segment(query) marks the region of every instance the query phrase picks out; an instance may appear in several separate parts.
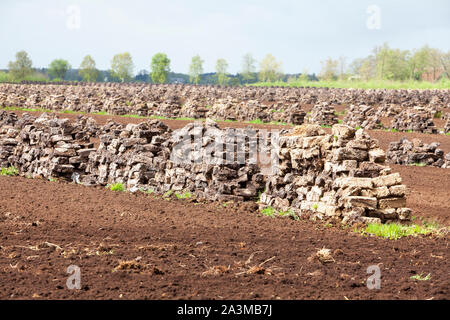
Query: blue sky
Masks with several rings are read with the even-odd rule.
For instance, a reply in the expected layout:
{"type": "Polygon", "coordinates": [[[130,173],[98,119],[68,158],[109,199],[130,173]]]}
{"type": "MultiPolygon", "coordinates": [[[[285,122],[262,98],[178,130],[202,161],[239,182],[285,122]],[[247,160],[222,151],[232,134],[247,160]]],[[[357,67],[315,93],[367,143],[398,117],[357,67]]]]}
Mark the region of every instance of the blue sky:
{"type": "Polygon", "coordinates": [[[242,56],[249,51],[259,61],[269,52],[282,61],[283,71],[287,73],[298,73],[306,68],[310,72],[320,72],[320,61],[330,57],[346,56],[349,63],[354,58],[367,56],[374,47],[388,41],[390,46],[405,49],[417,48],[426,44],[446,51],[450,50],[450,0],[407,1],[361,0],[272,1],[260,0],[221,1],[191,0],[144,1],[130,0],[0,0],[0,68],[5,68],[18,50],[27,50],[35,67],[46,67],[54,58],[63,58],[69,61],[73,67],[78,67],[86,54],[92,54],[99,69],[108,69],[113,55],[127,51],[131,53],[135,66],[135,73],[143,69],[149,70],[152,55],[158,52],[166,52],[171,60],[171,67],[173,71],[186,73],[192,56],[198,54],[205,60],[204,72],[213,72],[217,58],[225,58],[229,65],[229,72],[234,73],[241,69],[242,56]],[[368,12],[369,6],[375,6],[379,12],[376,16],[377,28],[368,28],[367,20],[375,17],[373,11],[368,12]]]}

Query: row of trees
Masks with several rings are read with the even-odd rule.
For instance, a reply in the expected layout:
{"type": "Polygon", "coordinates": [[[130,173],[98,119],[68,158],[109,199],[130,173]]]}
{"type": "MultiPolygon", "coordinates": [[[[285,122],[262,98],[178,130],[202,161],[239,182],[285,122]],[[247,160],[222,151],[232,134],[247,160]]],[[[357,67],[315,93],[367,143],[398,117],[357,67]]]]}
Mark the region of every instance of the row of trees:
{"type": "MultiPolygon", "coordinates": [[[[427,46],[413,51],[390,48],[387,43],[374,48],[369,56],[360,59],[356,59],[347,65],[347,60],[344,56],[337,59],[329,58],[321,62],[322,67],[319,76],[319,80],[345,80],[360,79],[365,81],[374,79],[385,80],[420,80],[424,78],[434,81],[441,77],[450,78],[450,51],[446,52],[427,46]]],[[[229,65],[225,59],[221,58],[217,60],[215,68],[214,82],[221,85],[247,83],[259,81],[264,82],[274,82],[279,80],[296,81],[307,81],[316,76],[308,76],[306,69],[297,77],[286,77],[282,72],[282,63],[271,54],[267,54],[264,59],[260,61],[258,71],[256,66],[258,61],[249,53],[243,56],[241,72],[236,76],[230,75],[228,71],[229,65]]],[[[146,81],[151,78],[152,83],[167,83],[170,70],[170,60],[165,53],[157,53],[152,58],[150,67],[151,73],[143,70],[136,76],[135,80],[146,81]]],[[[107,73],[109,81],[118,81],[125,82],[133,80],[134,65],[130,53],[126,52],[113,56],[110,69],[107,73]]],[[[35,73],[31,60],[25,51],[21,51],[16,54],[16,61],[11,61],[8,65],[10,77],[14,80],[22,80],[26,79],[35,73]]],[[[95,60],[88,54],[83,60],[78,70],[78,76],[85,82],[102,81],[105,73],[97,70],[95,60]]],[[[196,84],[202,83],[202,76],[206,78],[203,68],[204,60],[197,54],[192,58],[188,72],[189,82],[196,84]]],[[[63,59],[55,59],[50,64],[47,71],[51,79],[64,80],[67,73],[71,68],[69,62],[63,59]]]]}
{"type": "MultiPolygon", "coordinates": [[[[258,74],[256,70],[256,61],[251,54],[247,54],[243,57],[241,77],[246,83],[258,80],[266,82],[279,80],[282,76],[281,63],[277,61],[273,55],[269,54],[260,62],[258,74]]],[[[123,82],[129,81],[133,79],[134,64],[130,53],[126,52],[114,56],[111,62],[111,67],[109,72],[111,77],[123,82]]],[[[22,80],[26,79],[34,73],[31,60],[25,51],[21,51],[16,54],[16,60],[12,61],[8,64],[9,72],[13,80],[22,80]]],[[[151,80],[155,83],[166,83],[168,80],[168,75],[170,71],[170,60],[165,53],[157,53],[152,58],[150,67],[151,71],[151,80]]],[[[93,82],[99,80],[100,73],[92,56],[88,55],[84,57],[78,71],[79,75],[83,81],[93,82]]],[[[52,80],[64,80],[66,74],[71,68],[69,62],[63,59],[55,59],[50,64],[48,68],[48,73],[52,80]]],[[[204,62],[198,54],[192,58],[188,73],[190,82],[196,84],[200,83],[203,72],[204,74],[203,65],[204,62]]],[[[225,59],[221,58],[216,61],[216,82],[221,85],[225,85],[233,82],[228,71],[229,65],[225,59]]],[[[145,73],[144,69],[141,73],[145,73]]]]}
{"type": "Polygon", "coordinates": [[[425,46],[419,49],[409,50],[403,50],[389,47],[387,43],[374,48],[368,57],[356,59],[347,66],[345,57],[340,57],[336,59],[329,58],[321,62],[322,68],[318,78],[326,80],[345,80],[357,78],[366,81],[374,79],[381,80],[422,80],[423,78],[434,81],[443,77],[450,78],[450,51],[444,52],[438,49],[425,46]]]}

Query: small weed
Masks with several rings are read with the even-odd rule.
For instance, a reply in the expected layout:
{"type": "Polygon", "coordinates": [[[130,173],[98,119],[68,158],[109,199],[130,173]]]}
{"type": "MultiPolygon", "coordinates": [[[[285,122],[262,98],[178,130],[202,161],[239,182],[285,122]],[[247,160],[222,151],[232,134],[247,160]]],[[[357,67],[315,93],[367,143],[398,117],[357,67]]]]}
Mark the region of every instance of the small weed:
{"type": "Polygon", "coordinates": [[[412,166],[423,167],[427,165],[425,163],[421,163],[417,162],[412,164],[410,165],[412,166]]]}
{"type": "Polygon", "coordinates": [[[312,208],[317,211],[318,207],[318,204],[316,203],[312,205],[312,208]]]}
{"type": "Polygon", "coordinates": [[[11,166],[7,168],[1,168],[0,171],[0,175],[7,176],[15,176],[19,174],[18,169],[12,166],[11,166]]]}
{"type": "Polygon", "coordinates": [[[56,178],[50,177],[47,179],[51,182],[57,182],[58,180],[56,178]]]}
{"type": "Polygon", "coordinates": [[[271,217],[274,217],[276,211],[273,207],[269,206],[261,210],[261,214],[271,217]]]}
{"type": "Polygon", "coordinates": [[[287,211],[279,211],[278,214],[283,217],[290,217],[295,220],[299,220],[299,217],[293,212],[291,211],[293,210],[289,210],[287,211]]]}
{"type": "Polygon", "coordinates": [[[259,191],[258,194],[257,198],[255,199],[257,203],[259,203],[261,198],[261,196],[263,192],[261,191],[259,191]]]}
{"type": "Polygon", "coordinates": [[[183,117],[178,117],[180,118],[175,118],[175,120],[184,121],[192,121],[196,120],[195,118],[183,117]]]}
{"type": "Polygon", "coordinates": [[[173,190],[169,190],[165,193],[164,193],[163,197],[165,198],[169,198],[174,192],[173,190]]]}
{"type": "Polygon", "coordinates": [[[148,117],[132,114],[127,114],[125,115],[121,115],[121,117],[130,118],[144,119],[148,117]]]}
{"type": "Polygon", "coordinates": [[[441,119],[442,117],[442,113],[443,112],[439,111],[435,113],[434,116],[435,119],[441,119]]]}
{"type": "Polygon", "coordinates": [[[189,192],[185,192],[181,194],[179,193],[175,193],[175,195],[177,198],[178,199],[188,199],[192,197],[192,194],[189,192]]]}
{"type": "Polygon", "coordinates": [[[426,281],[431,279],[431,273],[430,273],[424,277],[421,272],[421,274],[413,276],[410,277],[410,279],[421,281],[426,281]]]}
{"type": "Polygon", "coordinates": [[[125,188],[123,184],[121,183],[117,183],[110,185],[109,188],[111,191],[125,191],[125,188]]]}
{"type": "Polygon", "coordinates": [[[264,124],[264,122],[260,119],[256,119],[254,120],[248,121],[245,123],[256,124],[264,124]]]}
{"type": "Polygon", "coordinates": [[[153,115],[148,117],[151,119],[166,120],[167,118],[163,116],[162,116],[153,115]]]}
{"type": "Polygon", "coordinates": [[[72,110],[64,110],[60,111],[60,113],[67,114],[75,114],[75,113],[79,114],[83,114],[86,112],[78,111],[76,112],[72,110]]]}

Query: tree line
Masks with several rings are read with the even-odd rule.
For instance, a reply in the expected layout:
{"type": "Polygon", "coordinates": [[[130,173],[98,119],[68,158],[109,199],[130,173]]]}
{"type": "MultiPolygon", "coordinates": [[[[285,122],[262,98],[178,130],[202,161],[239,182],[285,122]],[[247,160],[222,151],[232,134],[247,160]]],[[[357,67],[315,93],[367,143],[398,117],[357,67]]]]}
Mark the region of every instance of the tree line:
{"type": "MultiPolygon", "coordinates": [[[[222,85],[248,83],[259,81],[274,81],[281,80],[283,76],[280,64],[273,55],[269,54],[259,63],[259,72],[256,71],[256,61],[251,54],[247,54],[243,57],[242,72],[235,75],[228,74],[228,62],[222,58],[218,59],[216,63],[216,72],[211,74],[204,74],[203,68],[204,60],[198,55],[192,57],[188,72],[187,79],[182,74],[178,74],[180,80],[187,81],[194,84],[198,84],[206,82],[209,83],[216,83],[222,85]]],[[[157,53],[152,58],[150,66],[150,73],[143,69],[134,77],[134,65],[132,56],[127,52],[114,55],[111,61],[111,66],[106,74],[97,69],[95,61],[90,54],[84,57],[78,69],[78,75],[81,80],[87,82],[102,81],[105,74],[108,81],[130,82],[131,81],[143,81],[155,83],[167,83],[169,74],[171,72],[170,65],[171,61],[165,53],[157,53]]],[[[44,76],[33,69],[31,60],[26,51],[17,52],[15,61],[9,62],[8,67],[10,80],[17,81],[40,78],[44,79],[44,76]]],[[[65,79],[68,72],[72,68],[68,61],[63,59],[56,59],[51,62],[46,70],[50,80],[57,81],[61,81],[65,79]]]]}
{"type": "Polygon", "coordinates": [[[351,63],[347,65],[345,57],[340,57],[336,59],[329,58],[322,62],[322,67],[319,78],[326,80],[343,80],[360,79],[365,81],[372,80],[392,80],[396,81],[415,80],[420,80],[424,79],[434,81],[443,78],[450,79],[450,51],[446,52],[426,45],[418,49],[410,50],[403,50],[389,47],[388,43],[384,43],[383,45],[375,47],[367,57],[355,59],[351,63]]]}
{"type": "Polygon", "coordinates": [[[96,68],[96,63],[91,55],[85,55],[75,75],[71,66],[67,60],[61,59],[54,59],[45,70],[45,75],[32,67],[32,62],[26,51],[17,52],[14,61],[9,62],[8,66],[9,74],[0,73],[0,81],[43,80],[48,76],[52,81],[61,81],[66,79],[68,74],[73,78],[88,82],[108,81],[121,82],[139,81],[157,83],[169,83],[169,75],[174,82],[187,82],[195,84],[215,83],[222,85],[238,85],[246,83],[283,81],[288,82],[295,81],[328,80],[351,80],[358,79],[366,81],[373,79],[388,80],[421,80],[424,74],[429,74],[432,81],[443,77],[450,78],[450,53],[426,46],[419,49],[410,51],[391,48],[386,43],[374,48],[368,57],[353,60],[349,65],[345,57],[340,57],[336,59],[329,58],[321,62],[321,70],[317,78],[315,74],[309,75],[306,69],[296,75],[287,75],[282,73],[282,62],[277,60],[272,54],[268,54],[259,62],[257,70],[257,60],[249,53],[245,54],[242,59],[241,71],[234,76],[228,72],[229,64],[225,59],[219,58],[216,62],[215,73],[205,74],[203,68],[204,60],[198,55],[192,57],[187,75],[172,73],[170,67],[171,61],[165,53],[159,52],[152,57],[150,65],[150,72],[142,69],[135,77],[133,59],[129,52],[117,54],[112,58],[110,69],[106,71],[101,71],[96,68]]]}

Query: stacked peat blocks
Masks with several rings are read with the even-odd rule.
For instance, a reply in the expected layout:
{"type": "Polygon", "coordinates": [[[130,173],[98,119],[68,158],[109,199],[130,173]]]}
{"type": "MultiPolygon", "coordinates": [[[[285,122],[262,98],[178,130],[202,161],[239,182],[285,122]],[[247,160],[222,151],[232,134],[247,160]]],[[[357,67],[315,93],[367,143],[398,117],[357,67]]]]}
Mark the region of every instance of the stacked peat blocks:
{"type": "Polygon", "coordinates": [[[170,129],[160,121],[156,120],[152,120],[138,124],[129,124],[125,127],[113,122],[109,122],[101,129],[100,140],[100,144],[96,151],[90,154],[86,172],[86,176],[82,178],[83,183],[90,185],[103,185],[117,183],[122,183],[129,189],[142,187],[146,185],[153,184],[155,175],[161,165],[162,166],[168,157],[170,152],[168,145],[170,134],[170,129]]]}
{"type": "Polygon", "coordinates": [[[332,134],[327,134],[317,125],[303,125],[280,137],[279,164],[279,170],[277,174],[269,178],[266,185],[266,190],[261,197],[262,206],[271,206],[280,211],[290,211],[300,216],[306,215],[312,218],[326,219],[333,218],[342,219],[343,223],[364,222],[373,222],[399,220],[410,220],[411,210],[406,207],[406,187],[401,184],[401,179],[399,173],[391,173],[391,169],[385,164],[385,152],[379,148],[377,141],[372,139],[361,129],[355,132],[353,128],[343,125],[333,125],[332,134]]]}
{"type": "Polygon", "coordinates": [[[307,117],[306,122],[311,124],[315,124],[327,126],[331,126],[339,122],[334,108],[326,103],[321,103],[323,104],[316,105],[313,107],[310,113],[307,117]]]}
{"type": "Polygon", "coordinates": [[[413,139],[411,141],[404,137],[399,141],[390,143],[387,153],[387,158],[391,163],[403,165],[423,165],[441,167],[444,165],[444,154],[443,150],[438,148],[440,143],[436,142],[429,144],[424,144],[420,139],[413,139]]]}
{"type": "Polygon", "coordinates": [[[343,120],[343,123],[351,127],[356,128],[362,128],[367,130],[374,129],[379,129],[383,127],[378,115],[377,116],[377,111],[374,107],[365,105],[351,105],[348,110],[343,120]]]}
{"type": "Polygon", "coordinates": [[[437,129],[434,124],[433,119],[431,113],[427,111],[423,108],[415,107],[417,108],[412,108],[400,113],[393,119],[391,124],[391,128],[400,131],[409,131],[425,133],[433,134],[437,134],[437,129]]]}
{"type": "Polygon", "coordinates": [[[50,115],[44,114],[38,118],[32,117],[25,115],[19,120],[15,124],[14,128],[10,128],[7,132],[11,143],[9,145],[13,145],[12,140],[16,141],[15,147],[7,161],[9,165],[16,167],[21,174],[32,177],[55,178],[63,178],[66,180],[73,180],[75,173],[79,174],[84,172],[89,153],[94,151],[93,146],[84,135],[84,128],[76,124],[72,123],[67,119],[59,119],[50,115]]]}
{"type": "Polygon", "coordinates": [[[171,139],[171,147],[172,151],[171,158],[161,166],[164,170],[157,174],[156,180],[163,191],[172,190],[181,190],[193,192],[201,199],[227,201],[231,200],[238,201],[255,199],[264,186],[264,178],[257,163],[258,158],[253,147],[257,147],[258,140],[270,139],[269,132],[265,135],[257,130],[247,129],[220,129],[215,122],[207,120],[206,123],[192,123],[179,130],[175,131],[171,139]]]}

